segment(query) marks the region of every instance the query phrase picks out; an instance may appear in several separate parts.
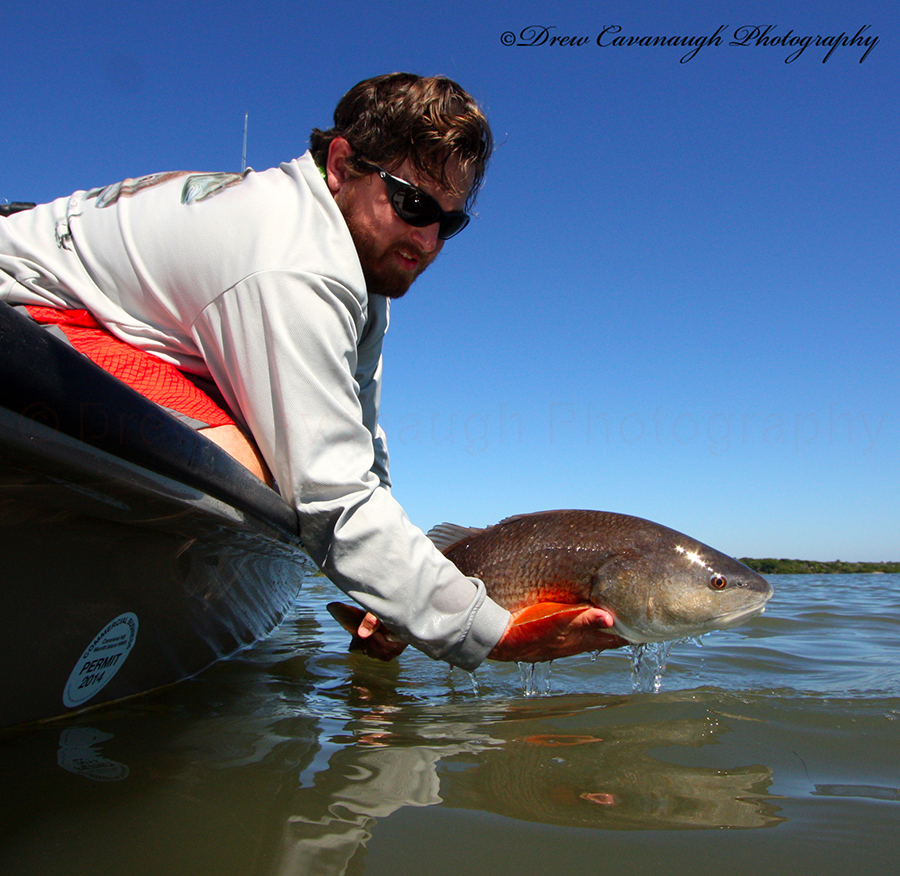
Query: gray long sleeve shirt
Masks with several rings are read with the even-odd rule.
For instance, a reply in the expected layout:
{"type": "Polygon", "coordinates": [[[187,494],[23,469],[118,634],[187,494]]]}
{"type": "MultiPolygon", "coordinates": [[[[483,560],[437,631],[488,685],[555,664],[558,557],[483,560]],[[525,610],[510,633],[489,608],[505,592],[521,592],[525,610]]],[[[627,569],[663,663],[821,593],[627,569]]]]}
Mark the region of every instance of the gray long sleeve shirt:
{"type": "Polygon", "coordinates": [[[330,579],[355,600],[428,655],[471,670],[480,663],[502,635],[510,615],[486,597],[482,582],[462,576],[410,522],[391,494],[386,441],[378,423],[382,342],[388,324],[389,302],[382,296],[368,295],[356,250],[341,214],[309,153],[277,168],[243,174],[159,174],[73,195],[0,220],[0,297],[12,303],[87,309],[116,336],[186,371],[214,379],[234,413],[251,432],[287,500],[296,506],[303,544],[330,579]]]}

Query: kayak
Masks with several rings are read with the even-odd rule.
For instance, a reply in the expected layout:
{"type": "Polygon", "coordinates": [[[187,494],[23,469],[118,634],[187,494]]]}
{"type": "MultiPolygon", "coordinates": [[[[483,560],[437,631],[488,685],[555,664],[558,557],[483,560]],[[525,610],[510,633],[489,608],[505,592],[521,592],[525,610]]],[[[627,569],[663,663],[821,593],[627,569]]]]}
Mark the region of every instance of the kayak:
{"type": "Polygon", "coordinates": [[[5,609],[0,620],[0,727],[56,717],[165,686],[194,675],[269,634],[280,623],[314,565],[302,548],[295,510],[223,450],[122,383],[8,305],[0,301],[0,591],[5,609]]]}

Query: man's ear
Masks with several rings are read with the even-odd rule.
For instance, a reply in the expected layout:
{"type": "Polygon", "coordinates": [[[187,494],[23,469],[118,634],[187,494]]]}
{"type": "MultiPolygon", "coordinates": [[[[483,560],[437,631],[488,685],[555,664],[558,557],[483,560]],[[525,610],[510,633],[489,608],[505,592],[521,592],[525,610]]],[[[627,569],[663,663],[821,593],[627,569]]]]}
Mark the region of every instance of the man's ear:
{"type": "Polygon", "coordinates": [[[347,164],[347,160],[353,153],[353,149],[347,140],[342,137],[337,137],[330,143],[326,165],[326,181],[332,195],[336,195],[347,180],[351,178],[347,164]]]}

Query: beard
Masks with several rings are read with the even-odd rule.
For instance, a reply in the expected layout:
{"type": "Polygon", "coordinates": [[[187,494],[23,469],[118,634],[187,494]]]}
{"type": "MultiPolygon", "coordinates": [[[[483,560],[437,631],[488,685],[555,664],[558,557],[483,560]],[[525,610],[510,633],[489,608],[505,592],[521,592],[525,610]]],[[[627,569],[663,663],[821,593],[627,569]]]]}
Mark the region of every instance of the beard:
{"type": "Polygon", "coordinates": [[[354,242],[363,272],[368,292],[394,299],[402,297],[408,290],[416,278],[421,275],[436,257],[436,253],[427,253],[409,243],[392,245],[384,249],[372,239],[370,233],[358,223],[351,210],[344,210],[344,218],[354,242]],[[414,255],[418,260],[418,267],[413,271],[405,270],[397,262],[395,254],[400,252],[414,255]]]}
{"type": "Polygon", "coordinates": [[[398,248],[392,248],[379,258],[368,258],[358,249],[359,254],[367,289],[371,293],[394,299],[404,296],[414,281],[427,267],[427,263],[420,261],[419,267],[413,272],[407,271],[400,268],[391,255],[398,248]]]}

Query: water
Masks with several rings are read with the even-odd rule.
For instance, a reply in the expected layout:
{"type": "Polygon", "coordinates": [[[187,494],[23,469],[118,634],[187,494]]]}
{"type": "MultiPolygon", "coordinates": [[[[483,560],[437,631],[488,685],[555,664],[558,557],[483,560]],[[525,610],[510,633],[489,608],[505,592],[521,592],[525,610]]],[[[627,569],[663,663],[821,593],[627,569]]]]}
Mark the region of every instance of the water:
{"type": "Polygon", "coordinates": [[[388,666],[345,651],[347,637],[323,610],[335,592],[320,579],[308,585],[291,618],[270,639],[236,658],[167,691],[0,737],[0,875],[113,874],[296,876],[443,874],[666,874],[841,874],[896,872],[900,846],[900,575],[772,576],[776,594],[765,615],[741,628],[673,646],[655,694],[656,668],[633,689],[631,658],[621,651],[570,658],[536,671],[492,663],[471,677],[410,651],[388,666]]]}

